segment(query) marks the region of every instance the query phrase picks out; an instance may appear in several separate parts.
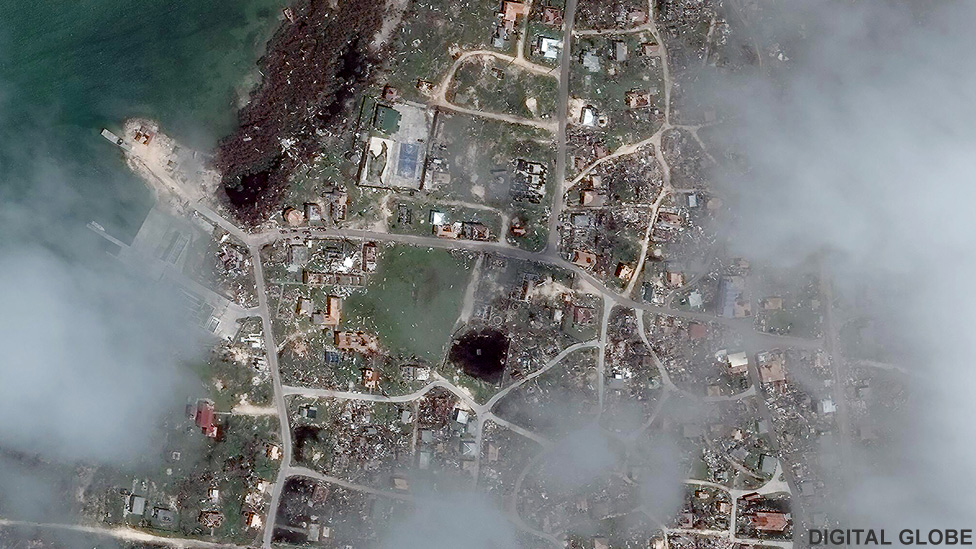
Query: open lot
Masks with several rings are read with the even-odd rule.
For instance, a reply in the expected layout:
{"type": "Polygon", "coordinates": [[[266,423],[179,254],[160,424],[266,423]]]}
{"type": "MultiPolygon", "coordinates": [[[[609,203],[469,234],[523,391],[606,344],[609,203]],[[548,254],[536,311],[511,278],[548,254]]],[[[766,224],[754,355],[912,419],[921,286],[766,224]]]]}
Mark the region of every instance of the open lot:
{"type": "MultiPolygon", "coordinates": [[[[552,176],[554,166],[555,148],[552,135],[544,130],[464,115],[440,112],[434,125],[428,170],[424,186],[428,193],[427,200],[450,206],[487,206],[501,212],[512,222],[517,222],[526,231],[521,236],[508,236],[514,244],[530,249],[539,249],[545,244],[548,218],[548,207],[554,187],[552,176]],[[539,177],[530,182],[526,169],[536,170],[539,177]],[[519,170],[519,160],[529,164],[523,164],[523,170],[519,170]]],[[[414,212],[414,223],[418,218],[423,212],[414,212]]]]}
{"type": "MultiPolygon", "coordinates": [[[[489,0],[419,0],[412,3],[404,18],[392,46],[393,53],[389,59],[389,83],[399,88],[407,99],[423,100],[423,96],[416,88],[418,79],[436,83],[442,78],[453,61],[452,52],[460,50],[490,49],[496,12],[501,3],[489,0]]],[[[514,51],[514,41],[510,41],[497,51],[510,54],[514,51]]]]}
{"type": "Polygon", "coordinates": [[[552,77],[529,72],[511,63],[489,56],[481,56],[465,61],[455,72],[447,97],[451,102],[465,107],[492,112],[511,114],[527,118],[549,119],[555,114],[557,99],[557,84],[554,68],[552,77]]]}
{"type": "MultiPolygon", "coordinates": [[[[554,152],[553,136],[547,131],[503,122],[440,111],[433,131],[431,153],[434,168],[424,185],[431,197],[477,203],[499,208],[508,208],[513,201],[511,174],[515,160],[520,159],[543,164],[547,175],[551,174],[554,152]]],[[[546,191],[551,190],[551,181],[546,180],[546,191]]]]}

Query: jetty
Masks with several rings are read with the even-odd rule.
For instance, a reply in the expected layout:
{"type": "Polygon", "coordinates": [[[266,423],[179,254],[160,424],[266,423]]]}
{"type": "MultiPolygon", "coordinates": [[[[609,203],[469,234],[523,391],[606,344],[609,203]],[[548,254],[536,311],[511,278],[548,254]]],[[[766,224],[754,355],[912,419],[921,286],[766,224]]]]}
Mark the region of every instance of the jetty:
{"type": "Polygon", "coordinates": [[[125,143],[123,139],[107,129],[103,128],[101,132],[101,136],[123,149],[123,150],[131,152],[131,147],[125,143]]]}

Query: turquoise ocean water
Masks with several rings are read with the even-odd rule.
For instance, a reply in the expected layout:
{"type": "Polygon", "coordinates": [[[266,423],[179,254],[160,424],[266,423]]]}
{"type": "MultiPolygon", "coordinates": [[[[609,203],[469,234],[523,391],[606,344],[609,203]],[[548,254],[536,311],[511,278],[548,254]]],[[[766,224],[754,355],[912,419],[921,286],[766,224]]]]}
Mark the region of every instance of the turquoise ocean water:
{"type": "Polygon", "coordinates": [[[148,0],[139,2],[116,0],[0,0],[0,131],[0,195],[4,203],[37,202],[39,192],[54,205],[48,213],[59,216],[56,225],[70,230],[94,219],[126,240],[134,234],[152,203],[144,184],[129,173],[117,149],[98,136],[102,127],[117,128],[124,118],[138,115],[159,120],[164,131],[197,148],[208,149],[233,128],[240,96],[256,78],[256,64],[279,21],[286,0],[148,0]]]}

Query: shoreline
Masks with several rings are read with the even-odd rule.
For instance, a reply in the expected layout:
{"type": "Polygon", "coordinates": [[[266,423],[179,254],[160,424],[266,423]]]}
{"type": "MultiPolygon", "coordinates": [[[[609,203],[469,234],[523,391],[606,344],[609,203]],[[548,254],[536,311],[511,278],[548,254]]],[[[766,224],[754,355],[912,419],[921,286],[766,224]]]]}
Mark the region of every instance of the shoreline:
{"type": "Polygon", "coordinates": [[[215,196],[220,184],[220,173],[211,167],[209,155],[184,146],[161,131],[158,122],[143,118],[130,118],[123,121],[120,147],[127,167],[142,180],[152,193],[157,204],[168,205],[181,212],[189,207],[191,203],[201,203],[212,208],[221,208],[215,196]]]}

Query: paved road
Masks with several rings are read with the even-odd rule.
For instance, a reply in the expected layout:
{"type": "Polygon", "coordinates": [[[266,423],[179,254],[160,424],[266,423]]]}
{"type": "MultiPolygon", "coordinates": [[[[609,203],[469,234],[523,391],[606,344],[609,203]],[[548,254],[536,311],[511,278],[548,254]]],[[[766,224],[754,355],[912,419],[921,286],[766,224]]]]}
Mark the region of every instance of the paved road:
{"type": "Polygon", "coordinates": [[[254,268],[259,303],[258,307],[262,322],[267,360],[272,376],[274,396],[274,403],[278,413],[282,446],[282,463],[272,491],[271,500],[262,542],[265,548],[270,548],[273,534],[276,513],[292,456],[292,443],[290,429],[288,423],[288,415],[282,387],[277,350],[274,338],[268,302],[267,287],[264,275],[260,252],[260,247],[253,243],[248,246],[254,268]]]}
{"type": "Polygon", "coordinates": [[[588,271],[560,257],[553,251],[548,249],[542,252],[533,252],[513,247],[505,243],[436,238],[438,237],[386,233],[363,230],[315,228],[281,232],[276,230],[249,236],[250,241],[265,244],[291,236],[309,236],[315,238],[334,238],[357,239],[404,244],[413,246],[484,253],[493,253],[504,257],[553,265],[572,272],[615,304],[652,313],[669,315],[707,323],[721,324],[738,332],[745,340],[755,342],[768,348],[788,348],[819,349],[822,345],[822,340],[757,332],[752,318],[739,319],[719,317],[707,312],[687,311],[645,303],[616,293],[606,288],[605,284],[588,271]]]}
{"type": "Polygon", "coordinates": [[[556,134],[557,153],[554,181],[553,201],[550,213],[549,226],[549,232],[546,251],[554,254],[558,249],[560,216],[564,205],[567,153],[567,140],[568,106],[570,71],[572,60],[572,51],[573,31],[577,0],[567,0],[564,13],[564,34],[559,69],[559,86],[557,104],[557,120],[558,126],[556,134]]]}

